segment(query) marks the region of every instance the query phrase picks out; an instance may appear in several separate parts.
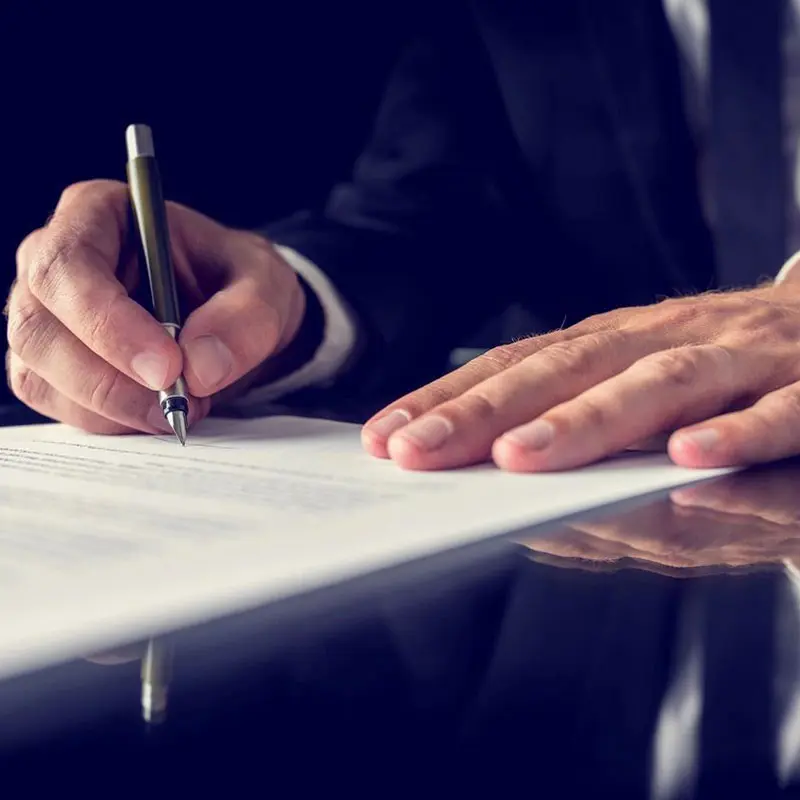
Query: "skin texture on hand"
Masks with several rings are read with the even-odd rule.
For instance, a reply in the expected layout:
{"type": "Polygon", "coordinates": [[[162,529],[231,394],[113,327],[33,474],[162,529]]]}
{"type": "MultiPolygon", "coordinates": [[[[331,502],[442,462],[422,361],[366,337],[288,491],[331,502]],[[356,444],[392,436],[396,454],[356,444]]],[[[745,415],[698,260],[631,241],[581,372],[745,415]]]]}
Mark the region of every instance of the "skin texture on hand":
{"type": "Polygon", "coordinates": [[[232,396],[251,382],[265,360],[284,349],[297,333],[304,315],[305,299],[295,274],[264,238],[249,232],[229,229],[186,207],[168,202],[167,214],[176,275],[188,312],[177,343],[130,294],[146,277],[138,263],[135,238],[129,230],[127,185],[109,181],[93,181],[68,187],[46,226],[30,234],[18,248],[16,279],[6,306],[8,329],[7,373],[10,387],[18,398],[44,416],[96,433],[170,432],[153,393],[172,384],[182,370],[190,393],[190,425],[207,414],[213,398],[223,391],[232,396]]]}
{"type": "Polygon", "coordinates": [[[800,453],[800,287],[787,281],[785,285],[670,299],[651,306],[620,309],[592,317],[572,327],[497,347],[432,383],[397,400],[372,418],[361,431],[364,447],[376,457],[390,458],[406,469],[429,470],[453,468],[493,459],[502,469],[523,472],[562,470],[588,464],[660,435],[668,436],[668,451],[674,462],[687,467],[718,467],[762,462],[800,453]]]}

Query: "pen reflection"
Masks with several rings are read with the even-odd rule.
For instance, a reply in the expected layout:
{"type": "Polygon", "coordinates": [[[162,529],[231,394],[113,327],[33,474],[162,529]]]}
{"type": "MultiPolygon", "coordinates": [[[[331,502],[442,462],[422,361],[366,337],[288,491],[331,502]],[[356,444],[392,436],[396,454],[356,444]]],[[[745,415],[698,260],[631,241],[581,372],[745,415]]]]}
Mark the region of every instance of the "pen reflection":
{"type": "MultiPolygon", "coordinates": [[[[750,571],[783,565],[800,576],[800,514],[796,500],[796,487],[800,472],[800,462],[788,462],[780,465],[755,469],[673,491],[670,496],[615,514],[592,515],[542,534],[520,540],[535,560],[544,565],[600,572],[634,568],[671,577],[687,578],[705,574],[750,571]]],[[[87,659],[95,664],[114,665],[142,661],[142,713],[146,720],[158,722],[164,715],[164,709],[153,715],[145,699],[162,691],[161,682],[168,683],[172,654],[156,640],[151,639],[93,655],[87,659]]]]}
{"type": "Polygon", "coordinates": [[[167,637],[155,637],[144,641],[89,656],[86,660],[92,663],[104,666],[116,666],[137,661],[141,661],[140,676],[140,698],[142,719],[149,725],[160,725],[166,720],[174,651],[173,642],[167,637]]]}
{"type": "MultiPolygon", "coordinates": [[[[766,797],[765,785],[794,783],[800,775],[800,604],[780,567],[800,563],[800,520],[795,496],[799,465],[783,464],[710,481],[616,513],[597,512],[516,545],[483,552],[471,562],[410,574],[407,583],[382,578],[367,589],[320,595],[271,617],[264,609],[253,613],[252,622],[180,638],[180,653],[185,665],[170,702],[176,711],[156,739],[173,760],[178,742],[185,743],[187,764],[213,762],[227,772],[241,768],[244,751],[262,766],[263,753],[270,753],[272,777],[309,752],[325,754],[351,776],[367,761],[389,773],[419,776],[431,752],[441,774],[467,788],[482,779],[513,782],[527,775],[541,796],[587,797],[591,788],[607,796],[660,798],[737,796],[766,797]],[[741,784],[750,792],[744,795],[722,791],[741,784]]],[[[141,660],[148,642],[93,657],[102,664],[141,660]]],[[[135,683],[125,683],[124,706],[129,719],[137,700],[135,683]]]]}

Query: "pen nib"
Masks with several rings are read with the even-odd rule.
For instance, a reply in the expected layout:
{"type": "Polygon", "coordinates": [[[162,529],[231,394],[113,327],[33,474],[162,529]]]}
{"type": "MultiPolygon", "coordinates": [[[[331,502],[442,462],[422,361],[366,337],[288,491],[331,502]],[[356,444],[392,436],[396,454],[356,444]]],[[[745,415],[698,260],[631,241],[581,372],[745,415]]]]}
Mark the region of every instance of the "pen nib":
{"type": "Polygon", "coordinates": [[[187,434],[186,414],[180,410],[175,410],[167,412],[166,416],[167,420],[181,445],[185,446],[187,434]]]}

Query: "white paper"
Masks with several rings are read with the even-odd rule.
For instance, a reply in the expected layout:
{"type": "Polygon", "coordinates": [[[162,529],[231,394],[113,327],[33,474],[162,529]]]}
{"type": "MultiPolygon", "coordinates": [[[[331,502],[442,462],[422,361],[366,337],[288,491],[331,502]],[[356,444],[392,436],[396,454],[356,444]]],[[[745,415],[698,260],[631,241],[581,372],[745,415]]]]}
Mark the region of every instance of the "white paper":
{"type": "Polygon", "coordinates": [[[185,449],[168,436],[96,437],[59,425],[0,428],[0,675],[6,675],[222,615],[377,569],[606,503],[711,477],[724,470],[689,470],[673,466],[664,454],[633,454],[573,472],[529,475],[507,474],[488,465],[445,472],[409,472],[367,455],[361,448],[358,426],[319,420],[277,417],[254,420],[205,420],[192,430],[185,449]]]}

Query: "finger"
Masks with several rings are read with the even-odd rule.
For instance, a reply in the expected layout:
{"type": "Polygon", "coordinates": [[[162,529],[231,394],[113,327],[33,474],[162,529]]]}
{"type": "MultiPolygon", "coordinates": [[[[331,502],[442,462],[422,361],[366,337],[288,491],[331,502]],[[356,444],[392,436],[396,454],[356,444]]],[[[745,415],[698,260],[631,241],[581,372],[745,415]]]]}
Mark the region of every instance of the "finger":
{"type": "Polygon", "coordinates": [[[787,386],[768,393],[747,409],[722,415],[699,424],[676,431],[669,441],[669,453],[674,462],[683,466],[705,468],[747,465],[777,460],[800,453],[800,383],[793,383],[787,386]]]}
{"type": "MultiPolygon", "coordinates": [[[[191,393],[199,397],[207,397],[229,386],[257,367],[268,357],[278,352],[285,343],[283,339],[288,320],[299,312],[292,305],[302,301],[302,294],[296,291],[296,276],[277,269],[266,250],[247,248],[242,257],[247,258],[247,270],[238,272],[230,282],[190,315],[181,331],[179,342],[184,354],[184,376],[191,393]]],[[[232,260],[236,264],[236,254],[231,254],[232,260]]]]}
{"type": "Polygon", "coordinates": [[[730,515],[748,516],[782,525],[798,525],[796,488],[798,469],[781,466],[779,475],[774,469],[750,470],[740,474],[729,475],[674,490],[669,494],[672,503],[683,508],[708,510],[730,515]]]}
{"type": "Polygon", "coordinates": [[[62,395],[24,364],[12,351],[8,351],[6,357],[6,368],[8,383],[13,394],[30,408],[46,417],[94,434],[124,434],[138,432],[133,429],[90,411],[62,395]]]}
{"type": "Polygon", "coordinates": [[[577,523],[573,527],[631,550],[629,556],[646,558],[671,566],[693,566],[700,560],[705,560],[704,551],[718,547],[720,533],[724,534],[724,542],[730,541],[730,536],[724,525],[715,524],[715,518],[704,518],[704,535],[698,538],[696,515],[686,515],[670,503],[658,501],[609,519],[577,523]]]}
{"type": "Polygon", "coordinates": [[[157,402],[157,395],[121,373],[90,350],[69,331],[22,286],[13,293],[10,303],[9,346],[22,364],[55,391],[50,397],[61,395],[91,412],[114,422],[123,427],[152,433],[170,431],[157,402]]]}
{"type": "Polygon", "coordinates": [[[377,457],[385,458],[389,456],[387,446],[390,435],[412,420],[440,405],[453,399],[487,379],[519,363],[526,358],[558,343],[566,343],[587,335],[616,329],[627,314],[617,311],[614,315],[604,314],[589,318],[566,329],[558,329],[546,334],[528,337],[493,349],[473,359],[463,366],[391,403],[366,422],[362,430],[362,443],[366,450],[377,457]]]}
{"type": "Polygon", "coordinates": [[[374,415],[362,428],[362,443],[366,450],[376,457],[383,458],[389,457],[387,446],[389,437],[409,422],[436,407],[456,398],[485,380],[519,363],[524,359],[559,341],[569,341],[581,335],[581,325],[565,330],[558,330],[550,333],[521,340],[488,351],[442,377],[400,398],[374,415]]]}
{"type": "Polygon", "coordinates": [[[551,538],[533,538],[526,543],[528,547],[536,551],[564,558],[577,559],[584,561],[605,562],[615,562],[627,557],[635,557],[636,549],[616,542],[610,542],[589,532],[572,525],[559,529],[558,535],[551,538]]]}
{"type": "Polygon", "coordinates": [[[708,345],[665,350],[648,356],[634,363],[621,374],[589,389],[579,396],[549,411],[537,419],[508,432],[495,443],[492,456],[500,467],[514,471],[541,471],[566,469],[590,463],[681,423],[703,419],[727,407],[747,389],[760,385],[772,365],[767,359],[755,358],[742,351],[732,351],[718,346],[708,345]]]}
{"type": "MultiPolygon", "coordinates": [[[[126,291],[131,294],[138,290],[141,284],[138,259],[138,252],[129,237],[127,237],[120,251],[116,273],[126,291]]],[[[30,263],[36,258],[43,241],[46,241],[49,232],[45,227],[32,232],[22,241],[17,250],[17,263],[21,273],[26,274],[30,263]]],[[[12,291],[17,278],[12,285],[12,291]]]]}
{"type": "Polygon", "coordinates": [[[162,327],[145,309],[131,299],[115,275],[126,230],[126,199],[123,185],[106,182],[93,182],[72,187],[62,195],[53,217],[46,228],[20,248],[18,268],[33,295],[68,329],[90,349],[118,370],[152,389],[160,389],[172,384],[180,372],[182,359],[179,348],[162,327]]]}
{"type": "Polygon", "coordinates": [[[650,347],[644,337],[605,331],[554,344],[484,381],[393,434],[388,443],[389,455],[403,467],[414,469],[438,469],[474,463],[488,458],[494,441],[502,434],[574,396],[590,386],[622,371],[650,347]]]}

